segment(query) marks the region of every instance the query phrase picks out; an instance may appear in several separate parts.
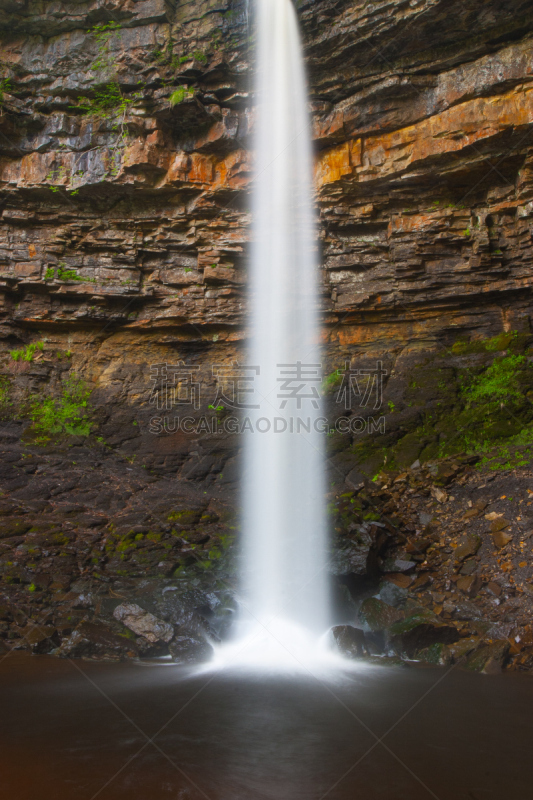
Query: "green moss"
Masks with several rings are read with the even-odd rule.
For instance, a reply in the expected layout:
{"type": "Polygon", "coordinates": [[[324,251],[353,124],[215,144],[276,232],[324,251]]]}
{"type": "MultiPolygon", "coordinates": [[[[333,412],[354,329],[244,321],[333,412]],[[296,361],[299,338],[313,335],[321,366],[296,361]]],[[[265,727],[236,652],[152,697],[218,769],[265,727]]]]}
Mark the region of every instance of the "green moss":
{"type": "Polygon", "coordinates": [[[436,354],[414,368],[402,398],[403,406],[417,411],[382,437],[363,437],[352,449],[363,473],[371,476],[383,469],[390,470],[408,468],[417,458],[422,462],[464,453],[478,455],[480,466],[496,469],[527,464],[531,459],[533,442],[533,370],[528,358],[532,335],[513,331],[483,340],[457,342],[444,354],[436,354]],[[442,363],[442,355],[455,357],[468,356],[475,353],[483,357],[473,360],[459,358],[449,366],[442,363]]]}
{"type": "Polygon", "coordinates": [[[377,513],[373,512],[368,512],[363,515],[363,520],[368,521],[378,521],[381,519],[381,515],[377,513]]]}
{"type": "Polygon", "coordinates": [[[521,393],[518,381],[518,373],[526,364],[526,358],[522,355],[510,355],[495,359],[482,375],[475,377],[463,391],[467,394],[469,404],[487,401],[496,401],[520,398],[521,393]]]}
{"type": "Polygon", "coordinates": [[[442,666],[451,662],[451,655],[447,645],[440,643],[434,643],[434,644],[416,652],[415,655],[415,660],[430,664],[442,666]]]}
{"type": "Polygon", "coordinates": [[[0,80],[0,105],[2,105],[4,101],[4,93],[12,93],[12,83],[10,79],[5,77],[0,80]]]}
{"type": "Polygon", "coordinates": [[[476,339],[469,341],[465,339],[461,339],[454,343],[449,352],[455,355],[464,355],[476,353],[501,351],[510,350],[513,352],[521,352],[530,341],[531,337],[529,334],[512,331],[499,334],[497,336],[486,339],[476,339]]]}
{"type": "Polygon", "coordinates": [[[29,414],[34,432],[46,436],[57,434],[88,435],[92,425],[85,415],[85,411],[91,390],[79,376],[71,375],[64,381],[61,396],[57,399],[51,396],[36,396],[30,397],[30,410],[29,414]]]}
{"type": "Polygon", "coordinates": [[[194,510],[186,509],[180,510],[175,510],[170,513],[167,517],[167,521],[172,522],[178,522],[183,525],[193,524],[198,521],[200,516],[200,512],[194,510]]]}
{"type": "Polygon", "coordinates": [[[0,417],[3,417],[7,412],[9,407],[13,405],[13,404],[10,398],[11,396],[11,383],[10,379],[5,376],[0,375],[0,417]]]}
{"type": "Polygon", "coordinates": [[[187,86],[179,86],[170,96],[169,101],[171,106],[175,106],[183,102],[184,100],[192,98],[194,95],[194,90],[190,90],[187,86]]]}
{"type": "Polygon", "coordinates": [[[342,383],[343,374],[341,370],[335,370],[323,379],[321,386],[321,390],[322,394],[327,394],[331,392],[338,386],[342,383]]]}

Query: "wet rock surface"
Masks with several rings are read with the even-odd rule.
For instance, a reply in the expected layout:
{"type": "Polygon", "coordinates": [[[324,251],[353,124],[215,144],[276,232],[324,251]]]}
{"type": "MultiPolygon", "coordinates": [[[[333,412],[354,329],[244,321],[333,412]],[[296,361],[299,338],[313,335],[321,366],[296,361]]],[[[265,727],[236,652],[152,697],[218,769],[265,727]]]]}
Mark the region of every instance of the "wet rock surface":
{"type": "Polygon", "coordinates": [[[187,486],[131,464],[97,443],[81,443],[73,437],[46,447],[33,447],[20,440],[20,433],[3,440],[0,512],[0,640],[5,649],[22,649],[68,657],[120,659],[169,655],[169,642],[175,658],[185,661],[204,660],[214,641],[227,632],[235,611],[233,584],[233,550],[234,508],[193,485],[187,486]]]}
{"type": "Polygon", "coordinates": [[[114,618],[123,623],[129,630],[153,643],[160,641],[167,643],[174,637],[174,630],[171,625],[160,620],[134,603],[123,603],[115,608],[113,614],[114,618]]]}
{"type": "Polygon", "coordinates": [[[442,460],[397,473],[383,474],[356,492],[345,492],[336,499],[337,523],[346,527],[340,538],[354,536],[349,521],[371,509],[376,521],[385,521],[391,530],[378,561],[384,563],[408,553],[415,554],[416,560],[407,572],[395,573],[383,571],[373,587],[358,584],[345,575],[341,579],[350,589],[357,608],[353,625],[362,624],[366,638],[373,637],[374,657],[395,656],[410,662],[438,665],[459,665],[470,670],[489,673],[505,670],[531,670],[533,595],[529,589],[533,567],[530,530],[533,522],[528,510],[533,501],[531,490],[532,471],[526,467],[500,471],[479,471],[468,456],[459,457],[442,460]],[[503,546],[495,542],[491,527],[494,520],[504,518],[509,535],[503,546]],[[436,498],[435,481],[438,474],[446,476],[446,498],[436,498]]]}
{"type": "MultiPolygon", "coordinates": [[[[209,660],[213,645],[227,637],[237,609],[234,568],[236,509],[215,491],[145,470],[90,439],[67,438],[45,447],[27,444],[12,424],[10,438],[3,439],[0,514],[0,640],[3,650],[20,649],[66,657],[122,659],[169,656],[182,664],[209,660]],[[96,485],[96,493],[87,495],[86,485],[96,485]]],[[[333,638],[343,655],[383,663],[460,664],[485,673],[499,669],[530,670],[533,666],[533,566],[531,555],[533,521],[530,467],[491,471],[479,467],[471,456],[457,456],[414,466],[400,473],[382,471],[374,480],[330,495],[335,554],[330,566],[337,593],[337,608],[347,621],[333,629],[333,638]],[[505,519],[506,542],[495,541],[494,523],[505,519]]]]}
{"type": "Polygon", "coordinates": [[[339,652],[343,655],[352,658],[363,658],[367,653],[365,636],[364,631],[349,625],[341,625],[332,628],[332,633],[335,644],[339,652]]]}

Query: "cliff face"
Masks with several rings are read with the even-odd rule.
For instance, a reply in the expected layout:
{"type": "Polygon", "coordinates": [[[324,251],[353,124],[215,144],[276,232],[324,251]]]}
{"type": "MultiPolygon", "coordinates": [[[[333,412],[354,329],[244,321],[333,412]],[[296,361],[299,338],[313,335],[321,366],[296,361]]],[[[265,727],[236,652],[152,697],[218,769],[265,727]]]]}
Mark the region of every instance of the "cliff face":
{"type": "MultiPolygon", "coordinates": [[[[254,45],[247,5],[235,3],[180,3],[176,7],[154,2],[33,6],[29,3],[5,3],[2,12],[2,101],[0,154],[2,335],[8,349],[44,336],[52,348],[72,351],[74,368],[100,390],[93,397],[137,405],[148,400],[150,363],[194,358],[201,366],[205,397],[214,393],[210,364],[232,362],[245,335],[246,261],[249,227],[250,133],[254,121],[249,79],[254,45]]],[[[413,3],[303,2],[299,9],[309,71],[315,142],[323,272],[323,319],[330,368],[358,355],[385,351],[393,361],[407,348],[449,344],[461,335],[485,336],[529,326],[533,212],[531,178],[533,63],[530,45],[533,15],[527,2],[413,3]]],[[[51,375],[36,372],[33,385],[44,385],[51,375]]]]}
{"type": "MultiPolygon", "coordinates": [[[[0,408],[3,418],[5,515],[16,517],[3,535],[9,547],[24,547],[16,516],[24,510],[49,514],[72,537],[73,518],[83,539],[71,545],[71,567],[52,562],[42,567],[44,588],[67,589],[75,574],[126,582],[128,575],[165,574],[191,559],[193,548],[227,535],[227,506],[235,501],[239,436],[154,429],[149,419],[167,412],[154,407],[151,366],[183,362],[194,366],[201,399],[192,416],[213,415],[217,389],[212,365],[231,365],[242,356],[246,335],[246,298],[253,107],[251,75],[254,53],[253,21],[246,3],[228,0],[168,4],[162,1],[46,3],[0,2],[0,283],[1,301],[0,408]],[[92,449],[88,450],[83,410],[91,391],[92,449]],[[80,376],[85,383],[65,389],[65,375],[80,376]],[[96,486],[93,469],[113,488],[96,486]],[[177,543],[170,533],[173,524],[183,536],[177,543]],[[54,440],[64,432],[71,435],[66,444],[54,440]],[[54,485],[67,485],[58,501],[54,485]],[[141,463],[161,478],[147,477],[141,463]]],[[[387,435],[371,445],[352,434],[330,439],[331,481],[352,488],[379,469],[392,447],[398,469],[445,454],[460,410],[463,429],[479,427],[481,421],[464,408],[461,379],[471,368],[479,376],[506,347],[520,366],[529,345],[533,251],[533,10],[527,0],[421,0],[380,2],[304,0],[298,7],[308,68],[316,157],[316,180],[323,286],[322,311],[326,375],[350,362],[365,367],[382,360],[386,369],[387,435]],[[449,420],[427,423],[423,411],[443,407],[449,420]],[[460,342],[472,339],[485,341],[477,350],[460,342]],[[433,361],[437,349],[446,348],[446,358],[433,361]]],[[[530,424],[532,383],[521,366],[521,405],[514,407],[515,429],[496,407],[488,409],[504,438],[530,424]]],[[[35,573],[27,554],[14,562],[9,550],[6,577],[33,586],[35,573]]],[[[328,409],[334,417],[340,410],[330,394],[328,409]]],[[[36,531],[51,552],[50,534],[36,531]]]]}
{"type": "MultiPolygon", "coordinates": [[[[249,87],[253,46],[245,8],[203,3],[180,4],[175,10],[156,2],[109,7],[106,12],[86,3],[39,14],[26,4],[10,4],[4,13],[2,147],[2,281],[13,334],[32,326],[94,330],[103,323],[132,332],[199,325],[211,341],[206,325],[220,327],[220,340],[242,336],[246,246],[248,230],[249,135],[253,117],[249,87]],[[62,264],[84,281],[54,282],[50,271],[62,264]]],[[[450,326],[476,330],[482,306],[486,331],[528,313],[524,297],[530,263],[530,166],[533,64],[529,39],[533,18],[527,3],[415,3],[354,4],[317,2],[301,6],[314,116],[324,273],[324,311],[329,326],[341,322],[348,336],[358,339],[358,313],[367,312],[372,323],[399,329],[378,335],[389,339],[435,338],[450,326]],[[436,326],[428,322],[437,308],[444,316],[436,326]]],[[[339,342],[338,329],[328,339],[339,342]]]]}

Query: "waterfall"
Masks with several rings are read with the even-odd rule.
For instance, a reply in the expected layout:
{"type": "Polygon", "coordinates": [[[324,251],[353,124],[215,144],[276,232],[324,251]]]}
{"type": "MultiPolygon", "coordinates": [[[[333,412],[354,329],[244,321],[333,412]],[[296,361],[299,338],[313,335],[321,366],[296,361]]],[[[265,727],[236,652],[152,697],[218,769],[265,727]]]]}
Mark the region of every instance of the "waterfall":
{"type": "Polygon", "coordinates": [[[300,635],[316,640],[328,625],[323,439],[320,392],[321,376],[318,315],[318,263],[312,191],[312,152],[304,67],[296,12],[290,0],[257,0],[257,32],[258,40],[255,139],[256,165],[252,203],[253,229],[250,276],[251,336],[246,365],[260,368],[253,382],[253,403],[260,407],[246,411],[252,431],[245,435],[245,468],[243,482],[243,613],[261,641],[270,638],[290,648],[300,635]]]}

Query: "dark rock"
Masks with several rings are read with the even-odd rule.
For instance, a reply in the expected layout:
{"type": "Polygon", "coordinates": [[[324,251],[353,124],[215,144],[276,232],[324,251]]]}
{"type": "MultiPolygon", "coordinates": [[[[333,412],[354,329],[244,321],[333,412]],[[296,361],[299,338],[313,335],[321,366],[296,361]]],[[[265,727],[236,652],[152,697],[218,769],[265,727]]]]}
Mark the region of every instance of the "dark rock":
{"type": "Polygon", "coordinates": [[[476,571],[477,567],[477,563],[475,559],[469,559],[464,562],[460,570],[460,574],[465,576],[472,575],[476,571]]]}
{"type": "Polygon", "coordinates": [[[388,605],[395,607],[401,605],[408,596],[407,588],[403,588],[395,583],[387,581],[385,581],[379,585],[379,598],[388,605]]]}
{"type": "Polygon", "coordinates": [[[340,625],[332,628],[332,634],[338,651],[344,656],[352,658],[362,658],[366,655],[365,638],[365,634],[362,630],[349,625],[340,625]]]}
{"type": "Polygon", "coordinates": [[[402,573],[407,572],[413,569],[416,565],[415,561],[411,561],[402,559],[386,559],[382,565],[382,571],[385,573],[402,573]]]}
{"type": "Polygon", "coordinates": [[[365,634],[365,646],[368,653],[373,656],[383,655],[387,653],[388,650],[387,645],[387,638],[386,631],[367,631],[365,634]]]}
{"type": "Polygon", "coordinates": [[[169,644],[169,650],[173,660],[177,663],[188,664],[194,664],[207,662],[212,658],[214,651],[212,646],[207,640],[190,635],[183,634],[174,637],[169,644]]]}
{"type": "Polygon", "coordinates": [[[385,576],[386,581],[393,584],[402,589],[407,589],[413,582],[413,576],[402,573],[390,573],[385,576]]]}
{"type": "Polygon", "coordinates": [[[496,548],[500,549],[504,547],[511,542],[513,538],[512,534],[503,532],[505,530],[501,530],[493,533],[492,537],[494,544],[496,548]]]}
{"type": "Polygon", "coordinates": [[[454,614],[454,617],[459,620],[474,620],[483,618],[483,613],[475,604],[465,600],[461,600],[456,603],[454,614]]]}
{"type": "Polygon", "coordinates": [[[481,644],[481,639],[478,635],[460,639],[455,643],[447,646],[454,662],[459,662],[476,649],[481,644]]]}
{"type": "Polygon", "coordinates": [[[375,631],[387,629],[396,622],[404,619],[404,613],[396,608],[376,598],[369,598],[362,603],[359,614],[361,621],[370,628],[370,630],[375,631]]]}
{"type": "Polygon", "coordinates": [[[455,557],[456,561],[462,561],[468,557],[476,554],[482,544],[482,540],[480,536],[473,534],[468,534],[462,538],[455,552],[455,557]]]}
{"type": "Polygon", "coordinates": [[[510,647],[509,641],[505,640],[497,640],[489,644],[481,646],[468,656],[464,667],[469,670],[489,674],[496,674],[501,672],[508,655],[510,647]]]}
{"type": "Polygon", "coordinates": [[[392,646],[399,655],[414,658],[416,653],[435,644],[452,644],[460,638],[457,629],[453,626],[444,624],[434,615],[426,609],[421,608],[408,616],[403,620],[395,623],[389,628],[390,642],[392,646]]]}
{"type": "Polygon", "coordinates": [[[404,668],[409,665],[400,658],[395,656],[387,656],[371,655],[366,659],[366,663],[370,664],[374,666],[391,667],[400,667],[404,668]]]}
{"type": "Polygon", "coordinates": [[[33,623],[29,623],[22,629],[17,629],[16,631],[20,636],[26,640],[29,645],[33,647],[52,637],[56,632],[55,626],[51,625],[40,625],[33,623]]]}
{"type": "Polygon", "coordinates": [[[438,642],[437,642],[414,653],[414,659],[423,663],[441,666],[447,665],[452,662],[453,658],[448,645],[438,642]]]}
{"type": "Polygon", "coordinates": [[[119,636],[101,624],[88,622],[82,622],[61,645],[56,654],[60,656],[73,658],[82,657],[94,657],[114,660],[118,660],[128,657],[134,657],[139,653],[135,642],[125,637],[119,636]]]}
{"type": "Polygon", "coordinates": [[[482,586],[482,580],[478,576],[470,575],[468,576],[460,577],[456,583],[458,589],[462,591],[470,597],[475,597],[478,593],[482,586]]]}
{"type": "Polygon", "coordinates": [[[486,587],[488,591],[496,597],[500,597],[502,592],[502,587],[497,582],[493,581],[489,581],[489,582],[486,587]]]}
{"type": "MultiPolygon", "coordinates": [[[[492,534],[497,534],[506,529],[511,525],[510,521],[502,517],[495,520],[491,523],[490,530],[492,534]]],[[[496,546],[501,546],[500,544],[496,546]]]]}
{"type": "Polygon", "coordinates": [[[0,517],[0,540],[14,536],[19,536],[25,534],[31,527],[31,523],[26,520],[17,518],[12,519],[8,519],[4,517],[0,517]]]}

